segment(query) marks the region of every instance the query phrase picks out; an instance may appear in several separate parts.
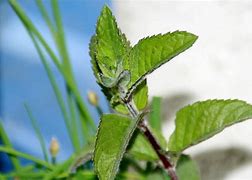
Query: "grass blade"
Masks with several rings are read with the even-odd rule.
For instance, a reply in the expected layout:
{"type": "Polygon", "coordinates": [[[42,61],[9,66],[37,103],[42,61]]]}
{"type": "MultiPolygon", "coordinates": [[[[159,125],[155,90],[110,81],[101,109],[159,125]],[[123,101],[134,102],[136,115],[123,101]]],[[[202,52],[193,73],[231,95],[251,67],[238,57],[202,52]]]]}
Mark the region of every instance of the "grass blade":
{"type": "Polygon", "coordinates": [[[47,149],[45,143],[45,142],[41,133],[38,125],[36,120],[33,115],[30,109],[27,104],[24,104],[26,110],[32,125],[36,135],[40,143],[44,157],[45,161],[49,162],[48,161],[48,156],[47,149]]]}
{"type": "Polygon", "coordinates": [[[50,31],[53,36],[55,35],[55,28],[51,20],[50,21],[50,17],[49,17],[45,7],[43,4],[42,0],[36,0],[37,5],[40,11],[42,16],[46,23],[50,31]]]}
{"type": "Polygon", "coordinates": [[[36,28],[32,23],[20,6],[17,2],[16,0],[9,0],[9,2],[13,9],[16,13],[20,19],[23,23],[27,30],[35,35],[40,42],[42,44],[46,51],[52,59],[58,69],[62,74],[69,87],[73,93],[78,104],[81,110],[81,112],[85,118],[85,121],[89,122],[91,126],[91,127],[94,131],[96,130],[96,126],[85,104],[82,99],[82,97],[75,82],[74,82],[72,77],[68,75],[67,71],[64,70],[61,65],[58,59],[37,29],[36,28]]]}
{"type": "MultiPolygon", "coordinates": [[[[67,48],[65,39],[64,30],[60,13],[59,5],[57,0],[51,0],[51,4],[53,11],[54,19],[56,23],[57,30],[55,38],[54,38],[58,48],[58,50],[62,59],[62,64],[65,71],[71,78],[72,83],[77,87],[77,84],[74,77],[67,48]]],[[[75,109],[72,101],[73,99],[75,100],[71,94],[72,94],[72,89],[68,87],[68,85],[65,87],[67,88],[68,98],[67,97],[69,106],[71,112],[72,115],[74,110],[75,109]]],[[[88,123],[84,120],[87,118],[89,119],[88,114],[88,110],[84,115],[85,118],[83,118],[79,119],[83,122],[81,122],[82,126],[86,127],[87,128],[82,128],[82,132],[83,130],[85,135],[84,137],[89,136],[90,132],[89,133],[88,123]]],[[[81,105],[83,110],[87,109],[84,103],[81,103],[84,105],[81,105]]],[[[76,129],[73,124],[73,129],[76,129]]],[[[72,118],[74,118],[73,115],[72,118]]]]}
{"type": "Polygon", "coordinates": [[[44,178],[44,180],[49,180],[53,179],[59,175],[66,170],[70,168],[67,167],[69,167],[74,159],[74,156],[72,156],[62,164],[57,166],[57,167],[53,169],[53,171],[47,174],[44,178]]]}
{"type": "Polygon", "coordinates": [[[36,40],[31,32],[28,32],[32,40],[37,51],[39,55],[43,65],[45,69],[49,79],[52,86],[58,103],[61,111],[63,115],[65,124],[70,138],[72,141],[73,146],[76,147],[76,145],[73,140],[72,135],[72,133],[70,125],[70,119],[68,115],[67,109],[66,109],[63,97],[59,88],[58,87],[52,72],[49,65],[48,64],[38,44],[36,40]]]}
{"type": "Polygon", "coordinates": [[[34,33],[41,43],[52,59],[55,64],[61,73],[63,70],[63,68],[62,70],[61,65],[57,57],[51,49],[50,47],[40,33],[33,24],[32,22],[27,16],[21,7],[17,2],[16,0],[9,0],[9,2],[11,6],[24,25],[30,32],[34,33]]]}
{"type": "MultiPolygon", "coordinates": [[[[0,123],[0,137],[3,142],[3,144],[7,147],[12,148],[12,145],[10,141],[6,132],[5,131],[3,126],[1,122],[0,123]]],[[[18,158],[16,157],[10,156],[10,159],[14,168],[16,169],[14,170],[19,170],[20,168],[20,163],[18,158]]]]}
{"type": "Polygon", "coordinates": [[[80,144],[78,122],[77,124],[76,110],[74,98],[68,87],[66,87],[67,91],[67,100],[69,107],[70,111],[71,123],[71,128],[72,136],[73,140],[76,145],[76,152],[78,152],[79,151],[81,146],[80,144]]]}
{"type": "Polygon", "coordinates": [[[0,146],[0,152],[3,152],[8,154],[11,155],[23,158],[29,160],[30,160],[39,165],[46,167],[47,169],[51,169],[54,167],[51,164],[43,160],[37,158],[28,154],[24,153],[21,152],[7,146],[0,146]]]}

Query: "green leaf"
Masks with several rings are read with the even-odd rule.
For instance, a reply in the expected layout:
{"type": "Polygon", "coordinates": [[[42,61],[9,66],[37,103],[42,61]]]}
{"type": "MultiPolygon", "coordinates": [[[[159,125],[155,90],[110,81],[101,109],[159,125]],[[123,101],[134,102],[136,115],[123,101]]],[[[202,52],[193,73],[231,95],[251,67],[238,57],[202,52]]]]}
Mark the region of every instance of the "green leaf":
{"type": "MultiPolygon", "coordinates": [[[[134,138],[132,138],[131,144],[128,153],[139,160],[151,161],[155,161],[159,160],[158,156],[149,142],[145,137],[143,134],[138,131],[137,131],[134,138]]],[[[150,129],[155,138],[162,148],[165,150],[167,146],[167,144],[166,140],[160,131],[157,131],[151,128],[152,129],[150,129]]]]}
{"type": "Polygon", "coordinates": [[[147,175],[146,180],[170,180],[170,178],[168,174],[162,170],[158,169],[160,170],[157,170],[153,172],[151,172],[147,175]]]}
{"type": "Polygon", "coordinates": [[[134,157],[135,158],[139,160],[152,161],[157,161],[159,159],[156,153],[153,149],[151,145],[146,139],[140,132],[137,132],[135,139],[132,139],[132,143],[129,149],[128,153],[134,157]]]}
{"type": "Polygon", "coordinates": [[[93,158],[94,145],[94,141],[92,141],[92,142],[84,146],[81,151],[76,154],[69,169],[70,172],[75,172],[77,168],[84,164],[93,158]]]}
{"type": "Polygon", "coordinates": [[[170,151],[180,152],[189,147],[207,139],[222,131],[224,128],[239,122],[252,118],[252,105],[240,100],[208,100],[206,101],[198,102],[191,105],[185,107],[178,111],[176,117],[176,127],[173,133],[170,138],[168,147],[170,151]]]}
{"type": "Polygon", "coordinates": [[[88,170],[83,170],[78,172],[76,173],[78,174],[76,174],[70,179],[75,180],[98,180],[97,176],[96,176],[95,172],[88,170]]]}
{"type": "Polygon", "coordinates": [[[163,34],[160,34],[142,39],[133,47],[129,54],[128,61],[125,61],[125,66],[131,73],[131,81],[129,85],[132,93],[132,87],[136,86],[143,81],[145,76],[153,71],[160,66],[187,49],[192,46],[192,44],[196,41],[197,37],[196,35],[183,31],[175,31],[175,32],[163,34]]]}
{"type": "MultiPolygon", "coordinates": [[[[190,156],[182,154],[179,159],[177,163],[176,169],[176,173],[178,177],[179,180],[200,180],[200,174],[199,169],[197,165],[190,157],[190,156]]],[[[171,179],[166,171],[162,169],[158,169],[155,171],[149,172],[146,178],[148,180],[169,180],[171,179]]]]}
{"type": "Polygon", "coordinates": [[[118,170],[120,162],[126,150],[129,141],[135,129],[140,118],[137,120],[129,118],[129,117],[117,114],[104,114],[101,118],[97,136],[94,155],[94,159],[95,169],[98,175],[99,179],[104,180],[110,180],[114,179],[118,170]]]}
{"type": "MultiPolygon", "coordinates": [[[[117,82],[119,82],[119,75],[123,72],[122,61],[126,58],[124,58],[129,52],[131,47],[124,34],[123,35],[117,25],[115,18],[109,8],[105,6],[102,11],[97,23],[96,33],[91,39],[89,47],[90,51],[91,61],[94,74],[98,82],[107,98],[110,102],[113,108],[117,111],[124,114],[128,114],[128,110],[120,101],[119,94],[117,86],[117,82]]],[[[139,110],[146,108],[148,98],[147,93],[148,91],[146,83],[144,81],[136,91],[133,96],[135,103],[139,110]]],[[[126,77],[122,79],[127,79],[130,77],[126,75],[126,77]]]]}
{"type": "Polygon", "coordinates": [[[200,173],[197,165],[190,157],[190,156],[185,155],[181,155],[178,162],[176,169],[176,174],[177,172],[178,178],[180,180],[200,180],[200,173]]]}
{"type": "Polygon", "coordinates": [[[161,131],[162,130],[161,127],[162,120],[161,115],[161,100],[163,100],[159,97],[153,97],[151,104],[151,109],[149,119],[149,123],[152,128],[158,131],[161,131]]]}
{"type": "Polygon", "coordinates": [[[106,76],[111,77],[115,77],[118,64],[122,61],[124,56],[126,55],[128,50],[129,50],[130,46],[126,38],[121,32],[117,25],[115,18],[112,14],[111,10],[106,6],[104,6],[101,12],[101,14],[98,20],[96,30],[96,45],[91,48],[92,51],[91,54],[95,54],[95,58],[97,62],[102,73],[106,76]]]}

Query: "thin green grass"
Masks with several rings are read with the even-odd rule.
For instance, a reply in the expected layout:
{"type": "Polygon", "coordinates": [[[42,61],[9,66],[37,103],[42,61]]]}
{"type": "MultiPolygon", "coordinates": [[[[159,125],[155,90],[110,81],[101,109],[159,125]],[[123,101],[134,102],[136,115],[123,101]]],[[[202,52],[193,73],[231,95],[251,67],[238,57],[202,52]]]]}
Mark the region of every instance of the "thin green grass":
{"type": "Polygon", "coordinates": [[[33,115],[28,105],[26,104],[24,104],[24,106],[26,110],[28,115],[33,128],[38,139],[41,147],[42,149],[43,154],[45,161],[49,162],[47,161],[50,161],[48,159],[48,155],[47,150],[44,139],[42,135],[36,120],[33,115]]]}
{"type": "Polygon", "coordinates": [[[49,163],[45,161],[30,155],[16,150],[7,146],[0,146],[0,152],[3,152],[16,157],[20,157],[34,162],[37,164],[42,166],[48,169],[53,169],[53,168],[52,164],[49,163]]]}
{"type": "MultiPolygon", "coordinates": [[[[6,132],[5,131],[0,118],[0,138],[3,142],[3,144],[7,147],[12,148],[12,145],[10,141],[6,132]]],[[[10,159],[15,170],[19,170],[21,166],[20,165],[19,159],[18,158],[14,156],[10,156],[10,159]]]]}
{"type": "Polygon", "coordinates": [[[52,13],[53,17],[50,17],[48,12],[45,7],[42,0],[36,0],[37,6],[49,30],[57,48],[58,57],[41,34],[16,0],[9,0],[9,3],[23,24],[29,35],[37,51],[43,66],[44,67],[55,95],[66,126],[68,134],[75,152],[66,162],[54,165],[47,161],[49,161],[47,150],[43,137],[40,131],[39,126],[28,105],[24,105],[42,149],[45,161],[25,153],[13,149],[7,136],[0,122],[1,137],[3,140],[5,146],[0,146],[0,151],[8,154],[11,158],[12,162],[15,167],[15,171],[12,172],[0,177],[14,178],[15,177],[27,179],[28,178],[36,178],[40,179],[43,178],[54,179],[59,177],[66,178],[70,176],[69,172],[69,166],[75,162],[77,154],[90,146],[89,141],[95,136],[93,136],[97,128],[83,99],[80,92],[72,70],[71,61],[68,51],[59,6],[57,0],[51,0],[52,13]],[[51,60],[57,68],[65,82],[66,97],[63,96],[64,92],[59,87],[55,79],[55,77],[49,64],[49,60],[51,60]],[[30,170],[20,166],[18,158],[23,158],[35,162],[30,170]],[[48,55],[49,59],[46,59],[46,55],[48,55]],[[85,144],[81,142],[85,139],[85,144]],[[78,134],[81,130],[82,134],[78,134]]]}

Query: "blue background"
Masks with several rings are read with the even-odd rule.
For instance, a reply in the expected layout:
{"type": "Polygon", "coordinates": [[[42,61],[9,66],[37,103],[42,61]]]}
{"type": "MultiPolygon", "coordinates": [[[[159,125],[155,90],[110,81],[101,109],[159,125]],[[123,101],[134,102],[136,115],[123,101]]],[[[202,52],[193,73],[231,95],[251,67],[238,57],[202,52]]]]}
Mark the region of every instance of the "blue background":
{"type": "MultiPolygon", "coordinates": [[[[61,146],[61,150],[58,157],[60,161],[67,158],[73,150],[68,136],[66,130],[60,110],[45,71],[40,61],[36,51],[21,22],[6,1],[0,1],[0,71],[1,75],[0,82],[1,89],[0,98],[0,118],[15,148],[19,150],[42,158],[42,152],[38,141],[32,128],[26,112],[22,103],[28,103],[34,115],[38,122],[48,147],[52,136],[57,137],[61,146]]],[[[76,79],[84,100],[87,101],[86,95],[88,90],[92,90],[98,93],[103,110],[108,111],[107,103],[98,86],[95,81],[91,68],[88,52],[88,45],[90,38],[94,32],[97,18],[103,5],[106,4],[110,5],[109,0],[60,0],[59,3],[64,24],[67,44],[71,58],[76,79]]],[[[34,1],[27,0],[18,1],[43,35],[47,40],[51,46],[55,49],[52,39],[34,1]]],[[[4,154],[0,154],[0,170],[5,171],[10,169],[10,164],[7,158],[4,154]]],[[[48,59],[52,68],[59,86],[64,89],[63,81],[59,73],[49,58],[48,59]]],[[[98,123],[98,115],[93,107],[89,106],[92,115],[98,123]]],[[[50,1],[46,0],[45,4],[48,10],[50,10],[50,1]]]]}

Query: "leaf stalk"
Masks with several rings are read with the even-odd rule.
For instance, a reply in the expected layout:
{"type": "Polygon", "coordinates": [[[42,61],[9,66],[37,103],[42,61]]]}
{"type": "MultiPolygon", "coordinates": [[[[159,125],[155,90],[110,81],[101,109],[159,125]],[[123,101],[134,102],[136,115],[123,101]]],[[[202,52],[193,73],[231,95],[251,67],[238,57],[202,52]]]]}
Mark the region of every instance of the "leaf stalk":
{"type": "MultiPolygon", "coordinates": [[[[174,166],[172,164],[166,155],[163,153],[164,151],[159,144],[152,133],[149,129],[145,122],[146,122],[144,118],[143,120],[139,122],[138,127],[140,131],[141,131],[152,146],[155,151],[157,154],[165,169],[168,173],[171,179],[172,180],[178,180],[178,178],[176,174],[174,166]]],[[[123,100],[123,101],[125,104],[130,113],[130,115],[134,118],[138,117],[140,114],[140,113],[137,109],[132,99],[129,100],[131,101],[123,100]]]]}

